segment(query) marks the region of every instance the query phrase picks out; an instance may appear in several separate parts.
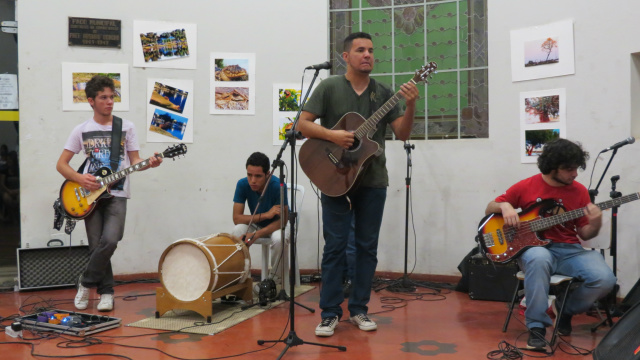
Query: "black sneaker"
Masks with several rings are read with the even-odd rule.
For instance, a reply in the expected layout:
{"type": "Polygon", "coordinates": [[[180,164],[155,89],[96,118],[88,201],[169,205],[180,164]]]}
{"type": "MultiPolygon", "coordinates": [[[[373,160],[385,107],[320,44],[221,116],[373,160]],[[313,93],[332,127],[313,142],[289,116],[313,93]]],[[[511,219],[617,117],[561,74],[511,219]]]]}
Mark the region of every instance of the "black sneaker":
{"type": "Polygon", "coordinates": [[[538,327],[529,329],[529,337],[527,343],[527,349],[539,351],[545,351],[547,343],[545,339],[546,332],[546,328],[536,328],[538,327]]]}
{"type": "MultiPolygon", "coordinates": [[[[560,302],[556,300],[558,299],[554,299],[552,303],[552,309],[556,317],[554,324],[555,327],[557,327],[557,333],[562,336],[569,336],[572,331],[571,321],[572,319],[572,315],[560,315],[560,308],[559,310],[560,302]]],[[[565,311],[566,313],[566,308],[565,311]]]]}

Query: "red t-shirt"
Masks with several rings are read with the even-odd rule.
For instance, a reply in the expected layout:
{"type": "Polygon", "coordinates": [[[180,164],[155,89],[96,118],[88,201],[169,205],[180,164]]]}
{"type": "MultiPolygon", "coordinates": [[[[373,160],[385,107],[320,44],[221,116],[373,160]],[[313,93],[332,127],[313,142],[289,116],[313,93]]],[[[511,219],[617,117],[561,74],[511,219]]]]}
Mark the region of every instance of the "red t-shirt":
{"type": "MultiPolygon", "coordinates": [[[[523,180],[510,187],[506,192],[495,199],[496,202],[508,202],[516,209],[521,208],[523,211],[543,200],[552,199],[566,211],[569,211],[585,207],[591,202],[588,191],[583,185],[575,181],[570,185],[557,187],[551,186],[544,181],[541,174],[538,174],[523,180]]],[[[588,224],[588,219],[584,216],[577,219],[571,220],[559,225],[553,227],[542,232],[543,237],[554,242],[563,243],[579,243],[576,230],[588,224]]]]}

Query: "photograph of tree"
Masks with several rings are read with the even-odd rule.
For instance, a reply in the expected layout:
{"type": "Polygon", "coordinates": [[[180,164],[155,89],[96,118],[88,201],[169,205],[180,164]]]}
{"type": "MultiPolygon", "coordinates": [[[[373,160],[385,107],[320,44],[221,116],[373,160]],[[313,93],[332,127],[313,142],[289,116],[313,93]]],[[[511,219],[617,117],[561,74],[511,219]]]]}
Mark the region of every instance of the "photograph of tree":
{"type": "Polygon", "coordinates": [[[532,124],[554,122],[560,121],[560,95],[552,95],[550,96],[534,97],[524,98],[525,122],[527,124],[532,124]]]}
{"type": "Polygon", "coordinates": [[[151,96],[150,104],[168,109],[182,114],[189,92],[166,85],[159,82],[155,82],[154,89],[151,96]]]}
{"type": "Polygon", "coordinates": [[[548,37],[549,38],[525,42],[524,47],[525,54],[524,55],[525,62],[524,66],[526,67],[551,64],[559,62],[559,49],[558,38],[548,37]]]}
{"type": "Polygon", "coordinates": [[[174,29],[174,30],[162,32],[153,32],[141,33],[140,37],[142,45],[142,49],[145,62],[149,62],[181,58],[185,57],[189,55],[189,48],[185,29],[174,29]]]}
{"type": "Polygon", "coordinates": [[[547,129],[543,130],[529,130],[525,131],[525,148],[524,150],[525,156],[530,157],[539,156],[542,152],[544,145],[549,142],[560,137],[560,133],[559,129],[547,129]]]}
{"type": "Polygon", "coordinates": [[[552,139],[560,137],[566,138],[566,88],[557,88],[555,89],[540,90],[520,93],[519,105],[520,109],[521,140],[520,142],[521,162],[526,163],[535,163],[545,143],[552,139]]]}
{"type": "Polygon", "coordinates": [[[511,64],[512,82],[575,74],[574,43],[573,19],[566,19],[556,22],[537,25],[526,28],[514,29],[510,31],[511,55],[511,64]]]}

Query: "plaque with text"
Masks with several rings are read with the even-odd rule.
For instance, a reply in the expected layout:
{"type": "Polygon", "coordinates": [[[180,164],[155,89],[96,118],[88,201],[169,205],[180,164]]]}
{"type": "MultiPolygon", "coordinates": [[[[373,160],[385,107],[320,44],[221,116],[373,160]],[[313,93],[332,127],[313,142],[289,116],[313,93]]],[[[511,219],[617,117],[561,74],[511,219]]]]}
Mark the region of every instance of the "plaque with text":
{"type": "Polygon", "coordinates": [[[103,19],[87,18],[69,17],[69,46],[85,46],[98,47],[121,48],[121,20],[103,19]]]}

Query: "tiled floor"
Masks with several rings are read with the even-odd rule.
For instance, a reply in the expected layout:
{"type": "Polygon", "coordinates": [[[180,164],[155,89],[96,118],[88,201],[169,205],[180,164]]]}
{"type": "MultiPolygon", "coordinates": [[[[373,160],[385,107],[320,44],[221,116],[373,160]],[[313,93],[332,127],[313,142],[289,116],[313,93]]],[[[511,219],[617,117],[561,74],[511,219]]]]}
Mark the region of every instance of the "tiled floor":
{"type": "MultiPolygon", "coordinates": [[[[501,332],[507,309],[506,303],[470,300],[467,294],[446,290],[440,295],[421,294],[407,295],[382,291],[372,294],[369,313],[379,326],[377,331],[364,333],[348,322],[340,322],[333,337],[325,338],[315,337],[314,330],[320,319],[318,306],[319,292],[318,287],[295,299],[301,303],[317,310],[314,314],[296,306],[295,317],[295,333],[301,340],[322,344],[345,346],[347,351],[307,344],[290,347],[283,359],[466,359],[486,359],[489,352],[498,349],[501,340],[523,347],[526,341],[522,316],[514,313],[507,333],[501,332]]],[[[123,326],[94,335],[100,344],[82,347],[90,342],[67,345],[73,348],[60,348],[57,344],[68,341],[62,338],[36,339],[33,334],[25,333],[24,340],[12,338],[0,332],[0,359],[31,359],[31,343],[36,354],[66,356],[85,354],[118,354],[130,359],[171,359],[170,354],[176,358],[193,359],[216,358],[240,354],[237,359],[276,359],[285,348],[283,343],[258,345],[256,341],[284,338],[291,334],[288,302],[213,336],[206,336],[182,333],[173,333],[130,327],[125,325],[154,315],[155,309],[155,289],[159,284],[123,284],[116,289],[115,309],[108,315],[122,319],[123,326]],[[141,295],[124,301],[123,296],[141,295]]],[[[0,293],[0,317],[7,317],[21,309],[29,312],[37,306],[48,306],[42,300],[60,309],[73,309],[74,289],[0,293]]],[[[604,327],[592,334],[589,329],[598,319],[585,315],[574,317],[574,333],[563,340],[572,345],[588,350],[594,349],[609,329],[604,327]]],[[[592,359],[591,355],[570,355],[557,348],[553,359],[592,359]]],[[[92,300],[85,312],[96,313],[97,301],[92,300]]],[[[567,344],[562,344],[562,350],[576,354],[567,344]]],[[[107,359],[116,357],[93,355],[91,359],[107,359]]],[[[75,341],[81,338],[64,336],[75,341]]],[[[5,327],[11,321],[3,321],[5,327]]],[[[535,355],[543,355],[539,353],[526,352],[535,355]]]]}

